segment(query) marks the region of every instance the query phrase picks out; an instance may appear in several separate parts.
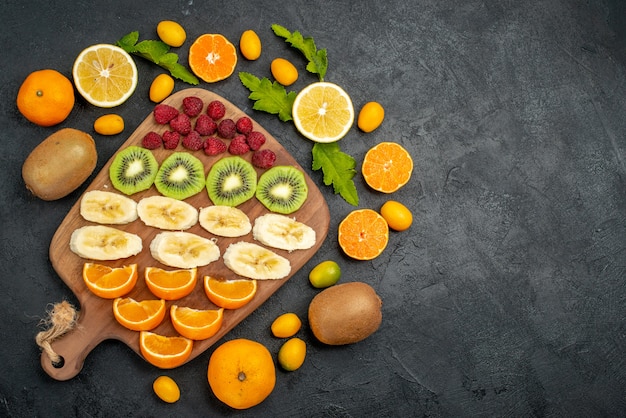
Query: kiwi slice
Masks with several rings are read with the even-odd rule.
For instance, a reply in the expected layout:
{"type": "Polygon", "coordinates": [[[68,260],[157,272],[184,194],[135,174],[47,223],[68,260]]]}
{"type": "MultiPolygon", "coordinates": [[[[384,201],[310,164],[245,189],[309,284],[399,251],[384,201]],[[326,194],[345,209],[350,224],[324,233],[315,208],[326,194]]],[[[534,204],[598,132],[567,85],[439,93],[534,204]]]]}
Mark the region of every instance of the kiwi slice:
{"type": "Polygon", "coordinates": [[[257,199],[270,211],[283,214],[289,214],[299,209],[306,200],[308,193],[308,189],[304,175],[301,171],[292,166],[274,166],[262,174],[258,182],[256,193],[257,199]]]}
{"type": "Polygon", "coordinates": [[[183,200],[200,192],[204,187],[204,165],[198,158],[186,152],[174,152],[162,162],[155,179],[155,185],[158,191],[164,196],[180,200],[183,200]]]}
{"type": "Polygon", "coordinates": [[[257,174],[251,163],[239,156],[223,157],[213,165],[206,179],[206,186],[209,197],[214,205],[225,205],[234,207],[239,205],[253,197],[255,193],[257,182],[257,174]]]}
{"type": "Polygon", "coordinates": [[[129,146],[117,153],[109,168],[109,174],[113,187],[119,191],[127,195],[131,195],[137,192],[145,190],[151,187],[154,182],[158,167],[158,162],[150,150],[137,146],[129,146]]]}

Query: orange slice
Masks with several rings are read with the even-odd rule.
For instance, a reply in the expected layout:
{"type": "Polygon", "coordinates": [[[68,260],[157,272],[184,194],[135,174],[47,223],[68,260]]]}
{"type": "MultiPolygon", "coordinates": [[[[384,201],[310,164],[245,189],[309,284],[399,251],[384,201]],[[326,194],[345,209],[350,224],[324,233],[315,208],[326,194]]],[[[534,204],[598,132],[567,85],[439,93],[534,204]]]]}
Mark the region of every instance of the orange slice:
{"type": "Polygon", "coordinates": [[[387,245],[388,241],[389,231],[387,223],[383,217],[375,211],[371,209],[361,209],[350,212],[339,225],[338,230],[338,241],[340,246],[346,255],[358,260],[370,260],[380,255],[387,245]]]}
{"type": "Polygon", "coordinates": [[[83,265],[83,279],[88,289],[96,295],[103,298],[110,299],[114,299],[125,295],[131,291],[136,284],[138,276],[137,271],[137,263],[122,267],[110,267],[105,265],[88,262],[83,265]]]}
{"type": "Polygon", "coordinates": [[[209,300],[219,307],[227,309],[237,309],[243,306],[252,300],[257,290],[257,284],[256,280],[248,279],[239,279],[231,280],[221,279],[209,276],[205,276],[204,281],[204,285],[205,291],[209,300]]]}
{"type": "Polygon", "coordinates": [[[224,308],[203,310],[186,307],[180,307],[176,305],[172,305],[170,311],[170,317],[173,325],[177,332],[184,337],[194,340],[203,340],[211,337],[217,333],[221,326],[223,321],[223,314],[224,308]]]}
{"type": "Polygon", "coordinates": [[[191,46],[189,50],[188,61],[190,67],[196,76],[209,83],[216,82],[227,78],[234,72],[237,62],[237,54],[235,46],[225,37],[220,34],[204,34],[197,38],[191,46]]]}
{"type": "Polygon", "coordinates": [[[385,193],[391,193],[399,189],[408,182],[411,176],[413,168],[413,162],[411,157],[407,150],[397,143],[389,142],[382,142],[369,150],[365,155],[362,166],[362,174],[367,184],[373,189],[385,193]]]}
{"type": "Polygon", "coordinates": [[[188,269],[166,270],[156,267],[146,267],[145,272],[145,281],[148,288],[156,297],[168,300],[175,300],[180,299],[190,294],[194,289],[197,279],[197,268],[188,269]]]}
{"type": "Polygon", "coordinates": [[[193,347],[193,340],[179,336],[172,336],[172,337],[160,335],[149,331],[141,331],[139,339],[140,351],[143,356],[150,364],[163,369],[171,369],[180,366],[190,357],[193,347]]]}
{"type": "Polygon", "coordinates": [[[348,94],[340,87],[335,84],[327,82],[315,82],[302,89],[296,97],[292,106],[292,117],[297,130],[305,137],[315,142],[325,143],[334,142],[344,137],[353,125],[355,114],[352,102],[348,94]]]}
{"type": "Polygon", "coordinates": [[[166,314],[165,303],[164,299],[156,300],[149,300],[137,301],[131,298],[127,297],[125,298],[116,298],[113,303],[113,313],[116,320],[123,326],[134,331],[142,331],[154,329],[162,322],[166,314]]]}

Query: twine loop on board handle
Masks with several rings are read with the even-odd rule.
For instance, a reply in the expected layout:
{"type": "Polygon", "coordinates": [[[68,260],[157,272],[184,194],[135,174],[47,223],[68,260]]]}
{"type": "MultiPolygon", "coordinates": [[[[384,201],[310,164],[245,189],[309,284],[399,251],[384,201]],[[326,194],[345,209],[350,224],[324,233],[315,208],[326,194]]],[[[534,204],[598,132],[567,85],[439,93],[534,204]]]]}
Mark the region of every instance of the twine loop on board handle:
{"type": "Polygon", "coordinates": [[[68,301],[63,301],[53,305],[51,309],[47,312],[47,317],[41,320],[40,324],[48,327],[47,329],[38,333],[35,338],[37,345],[50,357],[53,367],[63,367],[64,359],[52,349],[51,343],[56,339],[74,328],[78,318],[78,312],[68,301]]]}

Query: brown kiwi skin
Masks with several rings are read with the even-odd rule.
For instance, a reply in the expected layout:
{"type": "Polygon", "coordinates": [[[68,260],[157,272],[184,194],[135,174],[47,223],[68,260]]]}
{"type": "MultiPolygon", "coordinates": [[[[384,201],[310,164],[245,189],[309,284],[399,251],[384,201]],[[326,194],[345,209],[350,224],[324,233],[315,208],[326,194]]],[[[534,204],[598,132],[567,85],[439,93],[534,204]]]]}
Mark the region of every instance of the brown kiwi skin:
{"type": "Polygon", "coordinates": [[[48,201],[56,200],[68,195],[86,181],[95,169],[97,161],[97,153],[95,143],[91,135],[79,130],[71,128],[63,128],[50,135],[37,146],[33,150],[24,162],[22,169],[22,176],[27,189],[40,199],[48,201]]]}
{"type": "Polygon", "coordinates": [[[310,327],[314,335],[320,342],[330,345],[343,345],[355,343],[363,340],[373,334],[380,326],[382,322],[382,301],[373,288],[368,284],[361,282],[348,282],[324,289],[313,298],[309,306],[308,317],[310,327]]]}

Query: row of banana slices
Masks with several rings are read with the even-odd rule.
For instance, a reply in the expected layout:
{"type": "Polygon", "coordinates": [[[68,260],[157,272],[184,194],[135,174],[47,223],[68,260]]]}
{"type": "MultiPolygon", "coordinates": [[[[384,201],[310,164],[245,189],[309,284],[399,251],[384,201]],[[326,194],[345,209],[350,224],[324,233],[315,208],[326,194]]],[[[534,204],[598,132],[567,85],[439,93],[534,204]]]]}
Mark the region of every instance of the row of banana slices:
{"type": "MultiPolygon", "coordinates": [[[[144,224],[164,231],[156,235],[150,245],[151,255],[162,264],[177,268],[191,268],[205,266],[219,259],[221,254],[215,240],[184,231],[199,223],[203,229],[217,236],[228,237],[241,237],[252,231],[253,238],[266,246],[289,251],[312,248],[316,241],[315,231],[307,225],[284,215],[269,213],[256,218],[253,227],[247,215],[238,208],[226,206],[208,206],[198,210],[186,202],[162,196],[150,196],[137,201],[113,192],[94,190],[85,193],[80,204],[80,214],[85,220],[100,224],[81,227],[73,232],[70,241],[70,249],[80,257],[96,260],[113,260],[125,258],[138,254],[144,249],[140,236],[107,225],[118,225],[130,223],[139,218],[144,224]]],[[[289,260],[262,246],[251,242],[241,241],[230,245],[223,254],[224,264],[238,275],[253,279],[282,279],[292,271],[289,260]]]]}

